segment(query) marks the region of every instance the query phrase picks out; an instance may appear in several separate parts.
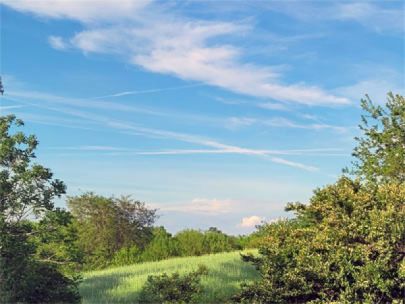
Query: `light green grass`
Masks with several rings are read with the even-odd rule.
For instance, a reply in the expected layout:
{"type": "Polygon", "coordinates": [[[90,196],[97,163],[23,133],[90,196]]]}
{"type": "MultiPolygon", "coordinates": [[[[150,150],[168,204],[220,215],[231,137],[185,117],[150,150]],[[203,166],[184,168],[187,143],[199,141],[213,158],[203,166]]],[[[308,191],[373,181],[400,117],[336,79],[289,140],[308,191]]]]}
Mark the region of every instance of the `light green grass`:
{"type": "Polygon", "coordinates": [[[165,272],[169,274],[174,272],[185,273],[197,269],[198,265],[202,264],[207,266],[209,271],[208,275],[203,277],[201,282],[204,288],[204,293],[201,299],[201,303],[220,303],[226,301],[239,289],[240,283],[245,282],[250,282],[256,278],[258,274],[254,267],[241,261],[240,252],[231,252],[194,257],[175,258],[156,262],[151,262],[120,267],[97,271],[88,272],[83,274],[84,280],[80,286],[80,291],[84,303],[137,303],[137,299],[140,291],[149,275],[155,275],[165,272]]]}

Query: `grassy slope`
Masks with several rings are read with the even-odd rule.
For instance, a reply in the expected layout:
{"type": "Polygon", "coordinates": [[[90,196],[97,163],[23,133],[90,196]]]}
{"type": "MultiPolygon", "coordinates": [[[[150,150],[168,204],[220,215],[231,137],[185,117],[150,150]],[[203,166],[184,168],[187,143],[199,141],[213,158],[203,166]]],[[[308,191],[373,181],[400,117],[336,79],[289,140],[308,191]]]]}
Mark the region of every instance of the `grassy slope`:
{"type": "Polygon", "coordinates": [[[84,274],[84,280],[80,287],[80,291],[83,298],[83,303],[133,303],[137,301],[137,296],[148,276],[164,272],[169,273],[177,271],[181,273],[195,270],[199,264],[203,264],[207,266],[210,273],[201,280],[204,287],[205,291],[201,301],[205,303],[214,303],[223,302],[236,292],[241,282],[249,282],[256,278],[258,275],[255,269],[250,265],[241,261],[239,252],[232,252],[230,253],[224,253],[194,257],[175,258],[156,262],[151,262],[120,267],[97,271],[88,272],[84,274]]]}

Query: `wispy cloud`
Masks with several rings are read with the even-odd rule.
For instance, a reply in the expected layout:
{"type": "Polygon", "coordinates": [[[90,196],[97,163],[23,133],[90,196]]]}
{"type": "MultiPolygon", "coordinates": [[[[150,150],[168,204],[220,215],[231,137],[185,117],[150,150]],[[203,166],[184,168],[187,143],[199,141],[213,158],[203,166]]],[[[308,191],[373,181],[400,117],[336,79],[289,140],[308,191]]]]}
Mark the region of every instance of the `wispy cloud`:
{"type": "Polygon", "coordinates": [[[4,3],[16,9],[52,18],[69,18],[84,22],[85,29],[71,38],[63,40],[59,37],[52,37],[57,46],[68,44],[87,53],[111,53],[123,56],[131,63],[152,72],[173,75],[182,79],[196,81],[246,95],[270,98],[299,104],[327,106],[349,104],[349,100],[335,95],[315,86],[302,83],[285,84],[279,78],[280,74],[273,67],[256,65],[244,60],[244,50],[234,45],[217,42],[220,37],[242,37],[252,31],[252,25],[247,22],[229,22],[197,20],[171,14],[158,5],[146,2],[128,1],[116,5],[114,1],[102,1],[93,6],[90,1],[78,1],[73,4],[65,1],[55,1],[51,8],[47,8],[44,1],[33,2],[28,0],[8,1],[4,3]]]}
{"type": "Polygon", "coordinates": [[[347,131],[350,127],[337,126],[319,122],[315,123],[298,123],[286,118],[282,117],[274,117],[269,119],[265,119],[248,117],[232,117],[228,119],[226,124],[228,128],[233,129],[254,125],[259,125],[272,127],[285,128],[301,129],[312,130],[332,130],[336,132],[343,133],[347,131]]]}
{"type": "Polygon", "coordinates": [[[220,199],[194,198],[190,203],[165,205],[159,207],[160,210],[165,211],[172,211],[179,212],[200,214],[217,215],[230,213],[233,211],[236,204],[239,204],[239,202],[228,199],[220,199]]]}
{"type": "Polygon", "coordinates": [[[403,22],[404,18],[404,7],[402,1],[391,1],[392,7],[383,7],[384,1],[304,1],[281,1],[277,2],[265,3],[263,6],[267,9],[273,10],[307,22],[322,22],[338,21],[345,22],[349,21],[356,22],[364,27],[376,32],[382,32],[401,33],[405,31],[405,27],[403,22]]]}
{"type": "Polygon", "coordinates": [[[144,90],[126,91],[116,93],[108,95],[101,96],[89,98],[90,99],[102,99],[115,97],[119,97],[131,95],[136,95],[154,93],[164,92],[168,91],[172,91],[190,88],[201,86],[205,85],[204,84],[198,83],[196,84],[195,84],[179,86],[164,88],[160,88],[144,90]]]}
{"type": "Polygon", "coordinates": [[[69,47],[68,44],[65,43],[61,37],[54,36],[50,36],[48,39],[48,41],[52,48],[56,49],[57,50],[64,50],[68,48],[69,47]]]}

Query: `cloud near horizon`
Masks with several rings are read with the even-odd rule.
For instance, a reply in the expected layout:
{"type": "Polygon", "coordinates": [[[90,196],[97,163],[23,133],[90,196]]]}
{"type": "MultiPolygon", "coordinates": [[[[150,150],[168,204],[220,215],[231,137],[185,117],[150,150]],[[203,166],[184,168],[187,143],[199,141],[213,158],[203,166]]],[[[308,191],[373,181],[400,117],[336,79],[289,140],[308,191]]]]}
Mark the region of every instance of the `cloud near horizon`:
{"type": "Polygon", "coordinates": [[[264,221],[264,219],[263,217],[255,216],[248,216],[250,217],[246,217],[242,218],[240,225],[240,227],[247,228],[252,228],[258,225],[264,221]]]}
{"type": "Polygon", "coordinates": [[[351,104],[348,99],[326,91],[319,87],[301,82],[289,84],[283,83],[281,76],[273,67],[254,64],[244,60],[244,49],[228,43],[219,43],[215,40],[220,37],[237,37],[242,38],[253,30],[253,25],[247,21],[235,22],[210,21],[187,18],[167,12],[164,7],[149,1],[122,1],[119,5],[107,0],[95,2],[87,1],[74,2],[59,0],[48,6],[46,1],[33,1],[23,0],[11,1],[7,0],[3,3],[19,11],[32,13],[42,17],[77,20],[83,24],[84,29],[70,38],[55,36],[49,37],[50,46],[58,50],[75,48],[87,53],[102,53],[122,56],[129,62],[151,72],[175,76],[181,79],[200,82],[234,92],[250,96],[268,98],[280,101],[307,105],[330,106],[351,104]]]}

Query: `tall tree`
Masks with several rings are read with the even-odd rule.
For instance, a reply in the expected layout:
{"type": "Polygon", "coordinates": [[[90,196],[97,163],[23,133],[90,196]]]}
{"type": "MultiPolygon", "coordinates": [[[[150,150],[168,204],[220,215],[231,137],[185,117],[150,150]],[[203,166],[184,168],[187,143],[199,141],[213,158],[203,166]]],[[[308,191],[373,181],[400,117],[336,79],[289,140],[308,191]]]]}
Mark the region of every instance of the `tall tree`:
{"type": "Polygon", "coordinates": [[[29,241],[29,236],[35,233],[33,225],[28,219],[33,218],[41,219],[45,213],[54,210],[53,199],[65,193],[65,185],[60,180],[54,179],[50,170],[38,164],[31,164],[35,156],[34,152],[38,144],[36,137],[32,135],[27,136],[23,132],[16,130],[24,124],[14,116],[0,116],[0,300],[4,302],[28,302],[39,301],[46,302],[71,301],[78,301],[78,295],[74,282],[62,275],[50,263],[41,263],[34,258],[35,252],[35,244],[29,241]],[[46,288],[53,279],[55,283],[53,289],[46,288]]]}
{"type": "Polygon", "coordinates": [[[245,260],[253,262],[261,272],[261,280],[251,285],[245,285],[241,293],[234,299],[239,302],[253,303],[402,303],[405,296],[405,121],[405,100],[403,96],[389,94],[387,103],[385,107],[373,104],[368,97],[362,101],[362,107],[368,114],[363,116],[360,127],[363,133],[362,137],[357,138],[358,144],[353,154],[357,159],[351,172],[357,175],[355,180],[345,177],[340,178],[336,183],[316,190],[309,204],[296,203],[287,205],[286,211],[295,211],[297,218],[266,225],[261,228],[268,232],[259,250],[260,257],[246,256],[245,260]]]}
{"type": "Polygon", "coordinates": [[[135,245],[142,250],[152,237],[152,226],[156,218],[156,210],[147,208],[145,204],[127,197],[116,198],[99,196],[92,193],[85,193],[86,194],[68,198],[68,205],[78,224],[79,238],[79,243],[85,254],[85,263],[88,268],[97,268],[104,267],[110,263],[115,253],[125,247],[130,247],[135,245]]]}
{"type": "Polygon", "coordinates": [[[385,181],[396,180],[401,182],[405,182],[405,98],[400,95],[396,95],[388,93],[386,107],[374,104],[368,96],[361,101],[361,105],[366,114],[362,115],[362,120],[360,126],[363,135],[355,138],[358,144],[354,150],[353,155],[356,159],[353,172],[367,180],[374,181],[385,181]]]}

